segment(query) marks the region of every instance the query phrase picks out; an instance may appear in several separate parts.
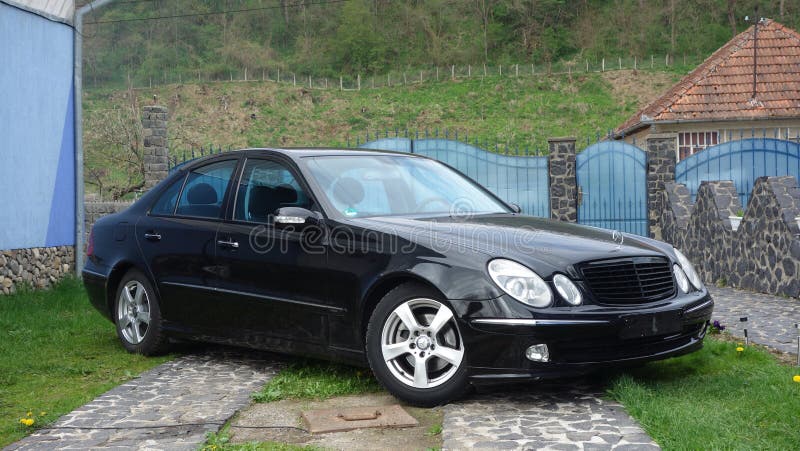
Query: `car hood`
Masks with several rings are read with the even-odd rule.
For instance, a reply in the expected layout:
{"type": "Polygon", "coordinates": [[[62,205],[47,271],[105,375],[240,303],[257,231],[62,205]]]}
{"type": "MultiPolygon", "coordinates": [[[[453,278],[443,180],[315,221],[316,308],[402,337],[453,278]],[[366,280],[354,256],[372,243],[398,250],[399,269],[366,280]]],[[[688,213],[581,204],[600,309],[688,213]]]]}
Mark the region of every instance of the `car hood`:
{"type": "Polygon", "coordinates": [[[571,266],[580,262],[602,259],[636,256],[665,256],[674,260],[670,246],[655,240],[625,233],[621,234],[622,240],[610,230],[515,214],[497,214],[493,215],[431,217],[427,218],[389,217],[361,218],[353,221],[364,227],[396,234],[419,245],[432,246],[442,253],[470,250],[483,253],[490,257],[501,257],[516,260],[531,267],[544,276],[556,271],[572,270],[571,266]]]}

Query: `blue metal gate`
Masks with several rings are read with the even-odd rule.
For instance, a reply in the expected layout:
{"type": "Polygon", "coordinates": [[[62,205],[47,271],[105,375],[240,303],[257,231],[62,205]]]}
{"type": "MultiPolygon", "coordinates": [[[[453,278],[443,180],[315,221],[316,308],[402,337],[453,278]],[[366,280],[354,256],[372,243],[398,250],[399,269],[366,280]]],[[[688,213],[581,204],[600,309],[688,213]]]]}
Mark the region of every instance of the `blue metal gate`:
{"type": "Polygon", "coordinates": [[[455,140],[435,138],[417,139],[396,137],[378,139],[359,146],[363,148],[400,151],[423,155],[443,162],[457,169],[491,191],[506,202],[515,203],[521,207],[524,214],[543,217],[549,217],[548,157],[536,156],[511,155],[488,151],[479,147],[455,140]]]}
{"type": "Polygon", "coordinates": [[[648,236],[647,191],[647,162],[646,153],[637,147],[620,141],[603,141],[590,146],[577,155],[578,211],[578,222],[582,224],[618,230],[644,236],[648,236]]]}
{"type": "Polygon", "coordinates": [[[701,151],[676,164],[676,181],[686,185],[694,198],[702,181],[730,180],[734,182],[743,208],[747,206],[756,178],[763,176],[781,176],[790,175],[800,178],[800,146],[797,142],[768,138],[752,138],[727,142],[701,151]]]}

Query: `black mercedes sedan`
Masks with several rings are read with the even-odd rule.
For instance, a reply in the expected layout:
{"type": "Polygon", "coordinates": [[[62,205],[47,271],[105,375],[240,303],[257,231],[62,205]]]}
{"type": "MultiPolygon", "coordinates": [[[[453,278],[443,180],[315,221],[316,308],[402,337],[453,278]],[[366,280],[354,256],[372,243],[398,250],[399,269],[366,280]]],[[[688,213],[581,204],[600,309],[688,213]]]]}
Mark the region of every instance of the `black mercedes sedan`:
{"type": "Polygon", "coordinates": [[[185,164],[123,212],[102,218],[92,227],[83,276],[92,304],[115,324],[119,338],[127,351],[149,355],[164,352],[171,340],[202,340],[367,365],[383,385],[398,398],[414,405],[437,405],[459,397],[475,383],[560,377],[590,371],[604,366],[634,364],[688,353],[700,349],[714,302],[686,256],[666,243],[633,235],[528,216],[447,165],[418,155],[376,151],[320,149],[249,149],[216,155],[185,164]]]}

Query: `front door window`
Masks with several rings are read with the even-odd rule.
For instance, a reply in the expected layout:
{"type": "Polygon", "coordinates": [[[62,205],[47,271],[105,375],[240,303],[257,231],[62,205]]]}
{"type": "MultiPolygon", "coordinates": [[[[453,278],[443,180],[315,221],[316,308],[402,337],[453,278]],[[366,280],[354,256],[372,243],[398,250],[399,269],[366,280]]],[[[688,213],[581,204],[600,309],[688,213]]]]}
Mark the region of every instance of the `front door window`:
{"type": "Polygon", "coordinates": [[[234,215],[234,219],[241,221],[260,223],[267,223],[276,210],[283,207],[300,207],[310,209],[312,202],[292,173],[287,167],[275,161],[254,159],[248,159],[245,166],[237,192],[236,205],[234,215]]]}

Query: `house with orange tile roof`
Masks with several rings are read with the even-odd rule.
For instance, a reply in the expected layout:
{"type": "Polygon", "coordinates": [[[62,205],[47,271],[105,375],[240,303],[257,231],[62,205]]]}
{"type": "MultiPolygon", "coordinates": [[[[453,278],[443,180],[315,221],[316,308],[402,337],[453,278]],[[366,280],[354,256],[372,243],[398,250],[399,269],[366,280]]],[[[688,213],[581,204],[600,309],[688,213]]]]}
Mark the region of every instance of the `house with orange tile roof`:
{"type": "Polygon", "coordinates": [[[612,137],[630,142],[644,143],[649,135],[676,134],[676,161],[681,160],[714,145],[751,136],[785,139],[797,139],[800,128],[800,33],[770,19],[762,20],[736,36],[660,97],[640,110],[615,130],[612,137]]]}

